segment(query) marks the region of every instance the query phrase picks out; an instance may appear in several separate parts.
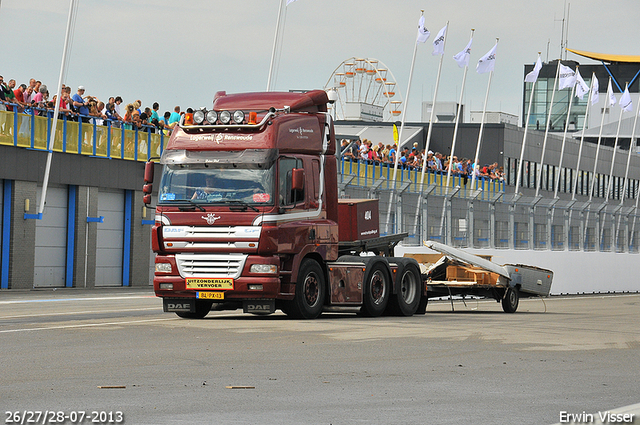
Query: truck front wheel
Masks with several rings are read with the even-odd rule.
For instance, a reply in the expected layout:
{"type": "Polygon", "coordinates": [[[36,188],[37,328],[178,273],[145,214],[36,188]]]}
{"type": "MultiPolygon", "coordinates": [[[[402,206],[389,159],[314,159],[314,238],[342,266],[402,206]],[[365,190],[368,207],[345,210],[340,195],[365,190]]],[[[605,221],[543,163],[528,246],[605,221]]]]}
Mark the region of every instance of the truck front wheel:
{"type": "Polygon", "coordinates": [[[376,262],[371,264],[371,268],[366,272],[364,282],[365,288],[363,296],[363,306],[362,311],[365,315],[375,317],[382,314],[387,306],[390,297],[391,281],[388,271],[388,267],[382,262],[376,262]]]}
{"type": "Polygon", "coordinates": [[[210,311],[213,305],[213,301],[203,300],[195,300],[196,306],[196,311],[192,313],[188,312],[176,312],[176,316],[177,315],[182,318],[197,319],[201,319],[205,317],[210,311]]]}
{"type": "Polygon", "coordinates": [[[325,295],[325,283],[324,274],[321,267],[316,261],[309,259],[305,259],[302,263],[298,275],[298,280],[296,285],[294,298],[284,310],[286,314],[294,318],[311,319],[317,318],[322,312],[325,295]]]}

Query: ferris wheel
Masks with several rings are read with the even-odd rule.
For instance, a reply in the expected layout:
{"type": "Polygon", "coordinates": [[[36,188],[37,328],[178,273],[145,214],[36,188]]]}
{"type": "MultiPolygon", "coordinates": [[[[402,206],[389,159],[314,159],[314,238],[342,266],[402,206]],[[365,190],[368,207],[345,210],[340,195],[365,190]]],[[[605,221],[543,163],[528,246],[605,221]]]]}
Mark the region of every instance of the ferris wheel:
{"type": "Polygon", "coordinates": [[[380,61],[372,58],[360,58],[352,57],[342,62],[334,71],[324,87],[325,91],[333,91],[337,98],[333,106],[336,119],[343,120],[391,121],[402,113],[402,96],[396,86],[396,80],[389,68],[380,61]]]}

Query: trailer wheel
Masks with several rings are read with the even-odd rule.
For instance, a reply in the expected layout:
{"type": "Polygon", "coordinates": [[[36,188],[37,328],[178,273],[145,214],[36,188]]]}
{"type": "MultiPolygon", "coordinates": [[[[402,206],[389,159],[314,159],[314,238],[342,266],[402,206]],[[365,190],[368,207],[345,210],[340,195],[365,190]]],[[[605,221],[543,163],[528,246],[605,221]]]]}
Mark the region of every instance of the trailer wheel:
{"type": "Polygon", "coordinates": [[[519,293],[517,288],[508,288],[502,300],[502,307],[504,312],[508,313],[512,313],[516,312],[519,302],[519,293]]]}
{"type": "Polygon", "coordinates": [[[201,300],[196,300],[196,310],[194,313],[186,312],[176,312],[176,315],[182,318],[195,319],[201,319],[205,317],[210,311],[213,305],[213,301],[201,300]]]}
{"type": "Polygon", "coordinates": [[[321,267],[316,261],[309,259],[304,259],[300,268],[296,285],[294,299],[288,303],[284,310],[286,314],[294,318],[311,319],[317,318],[322,312],[325,295],[325,283],[324,274],[321,267]]]}
{"type": "Polygon", "coordinates": [[[377,262],[370,264],[371,268],[366,272],[364,282],[365,288],[364,288],[362,312],[366,315],[374,317],[380,316],[386,308],[389,301],[391,290],[391,280],[388,272],[388,268],[384,262],[377,262]]]}
{"type": "Polygon", "coordinates": [[[418,269],[412,264],[406,264],[402,269],[399,283],[397,288],[398,293],[391,298],[391,313],[403,316],[411,316],[417,312],[421,298],[421,276],[418,269]]]}

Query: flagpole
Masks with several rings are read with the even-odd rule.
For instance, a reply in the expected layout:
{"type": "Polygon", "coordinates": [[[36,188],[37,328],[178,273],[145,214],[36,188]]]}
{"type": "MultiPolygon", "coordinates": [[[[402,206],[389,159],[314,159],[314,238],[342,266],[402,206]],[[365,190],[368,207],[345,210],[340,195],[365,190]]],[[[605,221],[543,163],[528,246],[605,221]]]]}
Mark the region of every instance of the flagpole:
{"type": "MultiPolygon", "coordinates": [[[[560,182],[560,178],[562,173],[562,166],[564,154],[566,143],[566,138],[569,126],[570,114],[573,101],[573,98],[575,94],[575,88],[577,81],[572,85],[572,88],[568,107],[567,114],[565,123],[562,143],[558,169],[554,190],[554,198],[558,198],[558,191],[560,182]]],[[[576,66],[576,77],[578,70],[579,66],[576,66]]]]}
{"type": "MultiPolygon", "coordinates": [[[[440,58],[436,80],[432,105],[432,110],[431,110],[429,123],[427,136],[425,150],[425,154],[423,160],[423,167],[421,175],[421,184],[424,185],[424,179],[427,162],[427,152],[429,151],[434,119],[436,102],[439,85],[441,74],[442,67],[444,56],[444,52],[446,45],[446,30],[445,32],[445,38],[443,44],[443,51],[440,55],[440,58]]],[[[446,26],[448,31],[449,22],[447,20],[446,26]]],[[[422,188],[421,191],[422,194],[422,188]]]]}
{"type": "MultiPolygon", "coordinates": [[[[606,108],[608,103],[610,102],[608,95],[606,100],[605,99],[603,111],[601,118],[601,124],[600,126],[594,165],[590,189],[589,201],[591,201],[593,196],[594,188],[596,177],[597,166],[598,162],[602,135],[606,108]]],[[[611,82],[611,75],[609,78],[609,86],[611,82]]]]}
{"type": "MultiPolygon", "coordinates": [[[[611,188],[613,178],[613,174],[615,165],[615,160],[617,151],[617,147],[621,125],[621,122],[624,110],[623,106],[620,103],[620,113],[614,145],[609,177],[606,190],[604,203],[608,204],[609,195],[611,188]]],[[[601,227],[600,241],[602,241],[604,232],[604,226],[601,227]]],[[[612,245],[616,246],[618,241],[612,241],[612,245]]],[[[628,82],[625,87],[625,93],[628,89],[628,82]]]]}
{"type": "Polygon", "coordinates": [[[421,178],[420,191],[418,195],[418,200],[416,206],[416,212],[414,218],[414,229],[417,229],[417,224],[419,213],[421,206],[422,197],[424,190],[424,181],[427,168],[427,159],[432,133],[436,104],[436,102],[444,55],[446,44],[449,21],[448,20],[445,26],[447,28],[444,35],[443,48],[440,57],[434,92],[431,111],[426,142],[421,173],[421,178]]]}
{"type": "MultiPolygon", "coordinates": [[[[476,180],[475,165],[478,164],[479,152],[481,145],[482,138],[483,134],[484,124],[488,99],[493,73],[493,68],[490,72],[488,82],[485,98],[480,129],[474,160],[474,169],[472,175],[472,180],[471,189],[474,189],[476,180]]],[[[500,39],[496,38],[496,47],[500,39]]]]}
{"type": "MultiPolygon", "coordinates": [[[[604,102],[604,106],[603,111],[601,115],[601,124],[599,130],[599,134],[597,142],[596,152],[593,169],[592,176],[590,183],[589,198],[588,203],[591,203],[593,196],[595,188],[596,174],[599,156],[604,123],[605,113],[607,106],[610,102],[609,95],[609,91],[607,91],[607,96],[604,102]]],[[[587,215],[585,221],[588,225],[590,210],[587,210],[587,215]]],[[[586,241],[587,234],[588,230],[588,226],[585,226],[585,231],[584,240],[586,241]]],[[[610,86],[611,82],[611,75],[609,78],[608,87],[610,86]]]]}
{"type": "Polygon", "coordinates": [[[621,199],[621,205],[623,203],[626,191],[628,175],[630,167],[630,162],[633,140],[635,137],[635,131],[638,119],[638,115],[640,114],[640,101],[639,99],[633,125],[631,138],[630,141],[629,151],[627,161],[624,181],[623,185],[623,189],[621,199]]]}
{"type": "Polygon", "coordinates": [[[75,0],[70,0],[69,11],[66,31],[65,36],[65,41],[63,49],[62,60],[57,89],[56,100],[54,107],[54,113],[52,121],[50,137],[46,147],[48,151],[46,161],[41,196],[38,213],[40,217],[44,212],[46,197],[48,186],[53,152],[52,149],[54,145],[60,106],[62,81],[66,68],[68,48],[70,39],[71,25],[74,13],[75,0]]]}
{"type": "Polygon", "coordinates": [[[267,87],[267,91],[271,91],[272,88],[271,85],[272,76],[274,69],[277,42],[280,28],[280,22],[282,11],[283,4],[285,0],[280,0],[275,34],[274,37],[272,52],[268,77],[267,87]]]}
{"type": "MultiPolygon", "coordinates": [[[[640,101],[638,101],[636,113],[634,118],[634,122],[632,130],[627,161],[626,166],[623,188],[621,196],[620,206],[623,205],[627,188],[631,154],[633,143],[635,136],[635,129],[637,124],[638,116],[640,113],[640,101]]],[[[618,236],[621,222],[621,216],[617,224],[616,234],[616,241],[618,240],[618,236]]]]}
{"type": "MultiPolygon", "coordinates": [[[[402,137],[405,121],[406,112],[408,108],[408,104],[412,79],[417,51],[418,41],[416,37],[410,70],[408,85],[406,94],[405,105],[401,117],[401,125],[398,140],[398,144],[395,156],[392,188],[390,192],[388,210],[387,209],[386,233],[389,234],[390,217],[394,194],[396,187],[396,181],[400,152],[403,142],[402,137]]],[[[421,10],[421,16],[423,16],[424,10],[421,10]]]]}
{"type": "Polygon", "coordinates": [[[632,227],[631,232],[631,237],[630,241],[629,246],[632,246],[634,241],[636,223],[637,221],[637,214],[639,206],[640,196],[640,192],[639,190],[637,194],[636,192],[636,202],[634,210],[634,218],[632,227]]]}
{"type": "Polygon", "coordinates": [[[540,169],[538,173],[537,172],[536,192],[535,196],[538,197],[541,183],[542,171],[543,171],[544,159],[549,130],[551,123],[551,119],[553,104],[554,99],[556,90],[556,86],[558,83],[559,72],[561,63],[561,59],[558,59],[558,64],[552,94],[551,100],[548,113],[547,121],[543,143],[542,152],[541,156],[540,169]]]}
{"type": "Polygon", "coordinates": [[[585,128],[587,123],[590,110],[591,102],[593,94],[594,84],[595,78],[592,77],[591,85],[588,98],[587,103],[584,120],[585,124],[583,126],[579,149],[575,176],[573,186],[572,200],[575,200],[577,191],[577,186],[578,178],[580,167],[581,159],[584,143],[584,138],[585,128]]]}
{"type": "MultiPolygon", "coordinates": [[[[448,190],[450,182],[452,163],[452,159],[454,154],[457,136],[457,133],[459,125],[461,108],[462,104],[465,85],[468,68],[468,64],[466,64],[464,70],[461,90],[459,104],[458,102],[455,122],[453,138],[452,142],[451,153],[449,157],[449,164],[447,170],[446,190],[448,190]]],[[[471,29],[471,39],[473,36],[475,29],[471,29]]]]}
{"type": "MultiPolygon", "coordinates": [[[[614,172],[615,160],[617,151],[617,147],[621,125],[621,122],[624,110],[621,104],[620,106],[621,110],[620,115],[618,122],[617,131],[613,149],[613,153],[612,158],[610,170],[605,197],[605,203],[608,202],[609,193],[611,189],[613,170],[614,172]]],[[[628,82],[625,88],[625,92],[628,88],[628,82]]]]}
{"type": "MultiPolygon", "coordinates": [[[[459,123],[459,119],[463,97],[464,90],[468,68],[468,62],[469,58],[466,58],[464,70],[461,90],[459,104],[458,102],[455,121],[451,153],[449,157],[449,163],[447,167],[447,177],[445,189],[443,191],[443,202],[440,226],[440,236],[444,237],[445,216],[446,212],[447,196],[449,191],[450,177],[451,176],[452,160],[455,148],[459,123]]],[[[471,43],[475,29],[471,29],[471,33],[470,42],[471,43]]],[[[464,51],[466,55],[466,46],[464,51]]]]}
{"type": "MultiPolygon", "coordinates": [[[[528,132],[528,129],[532,106],[533,98],[535,90],[535,86],[537,81],[537,77],[532,83],[530,100],[529,102],[527,116],[525,124],[525,128],[521,150],[518,168],[515,190],[514,192],[515,194],[519,193],[520,184],[522,172],[523,160],[528,132]]],[[[540,59],[541,52],[538,52],[538,59],[540,59]]],[[[474,165],[474,176],[475,174],[475,163],[474,165]]]]}

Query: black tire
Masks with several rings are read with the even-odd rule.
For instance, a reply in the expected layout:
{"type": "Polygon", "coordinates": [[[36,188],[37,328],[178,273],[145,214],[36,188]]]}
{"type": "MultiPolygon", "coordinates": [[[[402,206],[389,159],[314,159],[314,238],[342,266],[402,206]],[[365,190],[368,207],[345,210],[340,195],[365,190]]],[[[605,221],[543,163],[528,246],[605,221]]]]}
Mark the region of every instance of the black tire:
{"type": "Polygon", "coordinates": [[[308,319],[314,319],[320,316],[322,312],[325,296],[325,291],[326,285],[323,270],[317,262],[311,259],[304,259],[298,273],[298,280],[296,284],[294,299],[282,310],[288,315],[293,318],[308,319]]]}
{"type": "Polygon", "coordinates": [[[428,303],[428,299],[426,295],[423,295],[421,298],[420,302],[415,314],[419,315],[423,315],[426,314],[426,311],[428,303]]]}
{"type": "Polygon", "coordinates": [[[417,267],[413,264],[409,263],[399,267],[399,271],[398,280],[396,285],[397,293],[391,297],[389,308],[393,314],[401,316],[412,316],[418,309],[421,300],[422,290],[422,281],[420,273],[417,267]]]}
{"type": "Polygon", "coordinates": [[[515,313],[517,309],[519,302],[519,292],[517,288],[507,288],[506,292],[502,300],[502,308],[505,313],[515,313]]]}
{"type": "Polygon", "coordinates": [[[375,317],[382,315],[386,308],[391,295],[391,280],[388,267],[386,263],[381,261],[376,261],[368,263],[367,271],[365,272],[364,285],[363,302],[362,313],[368,316],[375,317]]]}
{"type": "Polygon", "coordinates": [[[194,313],[180,312],[176,312],[176,315],[182,318],[193,319],[201,319],[205,317],[211,310],[213,303],[213,301],[204,300],[200,300],[196,299],[195,304],[196,302],[196,310],[194,313]]]}

